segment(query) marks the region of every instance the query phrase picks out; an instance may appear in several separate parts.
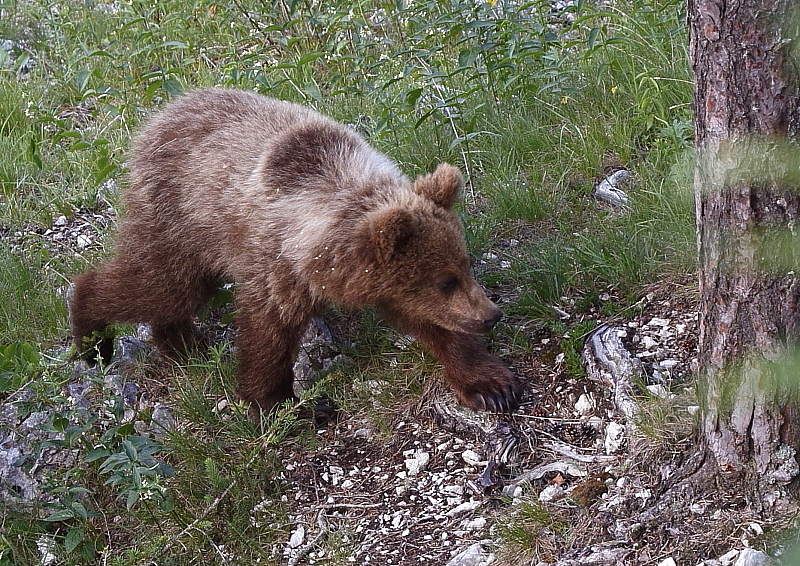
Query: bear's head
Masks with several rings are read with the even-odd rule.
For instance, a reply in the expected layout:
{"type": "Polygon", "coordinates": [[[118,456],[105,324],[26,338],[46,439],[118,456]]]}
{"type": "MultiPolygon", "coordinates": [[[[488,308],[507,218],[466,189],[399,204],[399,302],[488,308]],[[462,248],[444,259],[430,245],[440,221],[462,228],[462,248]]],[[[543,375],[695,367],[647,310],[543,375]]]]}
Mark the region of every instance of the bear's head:
{"type": "Polygon", "coordinates": [[[455,332],[484,333],[490,330],[501,317],[499,308],[490,301],[470,273],[470,263],[465,244],[463,229],[458,215],[452,210],[463,183],[460,172],[453,166],[442,164],[431,174],[417,179],[414,184],[414,193],[409,202],[383,208],[369,214],[368,223],[371,243],[380,275],[375,283],[377,287],[378,303],[413,324],[432,324],[455,332]]]}

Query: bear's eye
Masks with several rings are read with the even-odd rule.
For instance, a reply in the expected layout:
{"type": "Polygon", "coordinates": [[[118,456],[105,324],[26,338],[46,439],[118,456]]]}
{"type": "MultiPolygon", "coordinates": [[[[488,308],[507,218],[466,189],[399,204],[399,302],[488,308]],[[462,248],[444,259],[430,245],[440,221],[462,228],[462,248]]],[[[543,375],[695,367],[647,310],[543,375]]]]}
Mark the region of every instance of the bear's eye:
{"type": "Polygon", "coordinates": [[[452,276],[445,279],[438,284],[438,288],[439,292],[446,296],[450,295],[459,287],[459,281],[456,277],[452,276]]]}

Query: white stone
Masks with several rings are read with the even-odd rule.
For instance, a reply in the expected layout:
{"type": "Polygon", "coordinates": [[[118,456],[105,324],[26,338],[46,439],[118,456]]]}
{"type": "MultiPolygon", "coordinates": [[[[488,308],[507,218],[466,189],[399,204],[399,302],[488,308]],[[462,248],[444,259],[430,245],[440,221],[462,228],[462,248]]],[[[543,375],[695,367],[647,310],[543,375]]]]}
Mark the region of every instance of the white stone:
{"type": "Polygon", "coordinates": [[[686,407],[687,412],[692,415],[696,414],[700,411],[700,407],[695,405],[691,405],[686,407]]]}
{"type": "Polygon", "coordinates": [[[546,487],[540,492],[538,496],[538,500],[543,503],[550,503],[564,497],[564,489],[559,485],[551,484],[546,487]]]}
{"type": "Polygon", "coordinates": [[[303,543],[305,536],[305,529],[302,525],[298,525],[294,532],[290,535],[289,544],[290,548],[297,548],[303,543]]]}
{"type": "Polygon", "coordinates": [[[595,406],[595,402],[591,395],[585,393],[580,396],[575,404],[575,409],[578,414],[585,416],[590,414],[593,410],[595,406]]]}
{"type": "Polygon", "coordinates": [[[485,528],[487,522],[486,518],[482,517],[478,517],[466,523],[465,529],[471,531],[481,530],[481,529],[485,528]]]}
{"type": "Polygon", "coordinates": [[[724,566],[729,566],[732,564],[739,554],[739,551],[734,549],[721,556],[718,561],[724,566]]]}
{"type": "Polygon", "coordinates": [[[467,463],[474,466],[481,464],[481,457],[477,453],[473,451],[468,449],[462,453],[462,459],[467,463]]]}
{"type": "Polygon", "coordinates": [[[493,555],[486,553],[480,543],[474,543],[453,557],[445,566],[484,566],[490,563],[493,555]]]}
{"type": "Polygon", "coordinates": [[[647,324],[652,327],[653,326],[665,327],[669,325],[670,324],[670,320],[654,317],[647,324]]]}
{"type": "Polygon", "coordinates": [[[66,217],[67,216],[61,215],[53,222],[54,226],[64,226],[68,224],[68,221],[66,217]]]}
{"type": "Polygon", "coordinates": [[[659,384],[645,386],[647,389],[654,397],[665,399],[670,399],[674,397],[674,394],[670,393],[663,385],[659,384]]]}
{"type": "Polygon", "coordinates": [[[734,563],[734,566],[767,566],[772,562],[769,556],[762,552],[749,548],[744,548],[739,553],[734,563]]]}
{"type": "Polygon", "coordinates": [[[415,476],[417,475],[426,468],[430,460],[430,455],[428,452],[421,450],[416,450],[411,458],[405,460],[405,465],[408,471],[409,476],[415,476]]]}
{"type": "Polygon", "coordinates": [[[449,510],[446,514],[448,517],[452,517],[461,514],[473,511],[482,505],[480,501],[468,501],[470,502],[465,502],[449,510]]]}
{"type": "Polygon", "coordinates": [[[620,450],[625,439],[625,426],[615,422],[610,422],[606,428],[605,439],[604,444],[606,453],[610,455],[615,453],[620,450]]]}
{"type": "Polygon", "coordinates": [[[679,360],[671,359],[667,359],[660,361],[659,364],[661,368],[666,370],[670,370],[676,367],[680,362],[679,360]]]}
{"type": "Polygon", "coordinates": [[[676,562],[675,561],[672,557],[669,557],[661,562],[660,562],[658,566],[677,566],[676,562]]]}
{"type": "Polygon", "coordinates": [[[642,347],[646,349],[646,350],[650,350],[655,347],[658,343],[658,342],[651,337],[646,335],[642,337],[641,342],[642,347]]]}
{"type": "Polygon", "coordinates": [[[91,238],[89,236],[81,234],[77,237],[76,242],[78,247],[80,248],[84,248],[90,245],[92,242],[91,238]]]}

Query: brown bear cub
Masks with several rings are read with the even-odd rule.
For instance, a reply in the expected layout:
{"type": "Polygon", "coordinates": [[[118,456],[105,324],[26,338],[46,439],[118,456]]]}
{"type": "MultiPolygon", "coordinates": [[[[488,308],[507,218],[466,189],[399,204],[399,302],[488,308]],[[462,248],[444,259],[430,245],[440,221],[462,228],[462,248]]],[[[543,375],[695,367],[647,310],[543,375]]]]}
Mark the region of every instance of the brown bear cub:
{"type": "Polygon", "coordinates": [[[390,159],[373,149],[354,131],[302,106],[238,90],[210,89],[182,96],[151,118],[132,143],[127,190],[114,255],[100,267],[76,277],[69,299],[70,325],[79,351],[86,337],[114,322],[149,322],[156,345],[165,355],[179,354],[193,338],[192,315],[211,298],[221,281],[234,281],[237,309],[238,395],[266,411],[293,395],[293,362],[301,336],[311,317],[327,304],[353,308],[375,305],[393,325],[412,335],[442,363],[445,379],[464,406],[505,412],[518,406],[522,388],[512,373],[486,349],[479,334],[489,331],[502,316],[471,276],[461,223],[452,209],[463,183],[459,171],[446,163],[412,183],[390,159]]]}

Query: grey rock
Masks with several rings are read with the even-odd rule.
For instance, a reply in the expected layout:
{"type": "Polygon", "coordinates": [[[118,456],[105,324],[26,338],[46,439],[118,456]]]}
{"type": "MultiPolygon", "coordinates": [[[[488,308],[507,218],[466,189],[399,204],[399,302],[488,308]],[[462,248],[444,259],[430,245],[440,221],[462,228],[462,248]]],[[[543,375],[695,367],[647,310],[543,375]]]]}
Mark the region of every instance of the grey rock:
{"type": "Polygon", "coordinates": [[[474,543],[463,550],[449,561],[446,566],[484,566],[490,563],[493,558],[491,554],[486,552],[481,543],[474,543]]]}
{"type": "Polygon", "coordinates": [[[38,486],[15,462],[23,456],[22,446],[7,438],[7,442],[0,444],[0,499],[6,500],[11,499],[21,499],[25,501],[32,501],[39,497],[38,486]]]}
{"type": "Polygon", "coordinates": [[[733,566],[767,566],[772,563],[771,558],[763,552],[749,548],[744,548],[739,553],[733,566]]]}

